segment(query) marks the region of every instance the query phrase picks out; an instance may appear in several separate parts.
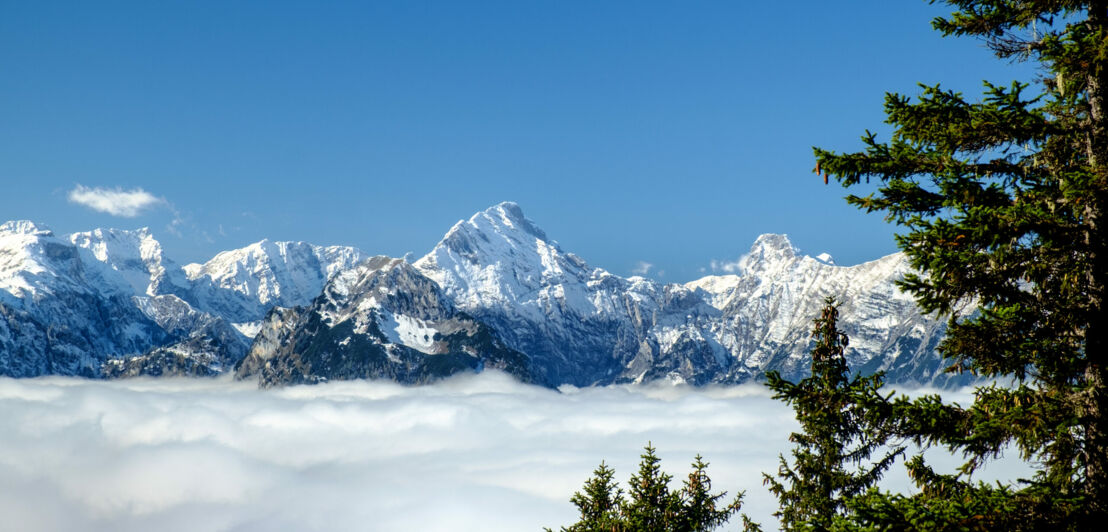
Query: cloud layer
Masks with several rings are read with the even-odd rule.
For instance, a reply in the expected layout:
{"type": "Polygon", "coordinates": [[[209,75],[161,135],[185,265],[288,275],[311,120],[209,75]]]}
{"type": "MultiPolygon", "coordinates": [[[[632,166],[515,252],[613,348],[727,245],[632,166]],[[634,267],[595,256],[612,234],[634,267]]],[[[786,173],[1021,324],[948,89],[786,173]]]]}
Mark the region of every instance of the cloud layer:
{"type": "Polygon", "coordinates": [[[454,378],[433,386],[407,387],[385,382],[343,382],[259,392],[249,384],[207,380],[134,380],[110,382],[55,378],[24,380],[0,379],[0,514],[13,530],[235,530],[534,530],[571,523],[576,513],[568,500],[602,459],[615,468],[622,482],[634,471],[643,445],[650,440],[658,448],[664,469],[680,480],[696,452],[706,456],[715,489],[747,490],[746,510],[769,526],[776,502],[761,486],[761,472],[776,470],[776,453],[788,451],[787,436],[796,426],[789,408],[770,399],[761,386],[694,389],[667,385],[555,391],[519,384],[501,373],[454,378]]]}
{"type": "Polygon", "coordinates": [[[99,187],[90,188],[79,184],[68,193],[68,201],[85,206],[99,212],[122,217],[134,217],[155,206],[166,203],[164,199],[159,198],[140,188],[125,191],[119,188],[110,189],[99,187]]]}

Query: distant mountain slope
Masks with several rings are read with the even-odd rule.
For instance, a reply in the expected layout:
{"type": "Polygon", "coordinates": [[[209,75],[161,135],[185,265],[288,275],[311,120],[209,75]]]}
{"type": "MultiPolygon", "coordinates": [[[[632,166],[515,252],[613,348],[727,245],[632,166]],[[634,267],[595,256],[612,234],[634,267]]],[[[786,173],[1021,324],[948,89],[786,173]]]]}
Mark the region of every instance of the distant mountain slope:
{"type": "Polygon", "coordinates": [[[899,291],[894,282],[910,271],[906,258],[900,253],[855,266],[837,266],[825,255],[819,259],[800,255],[784,235],[762,235],[741,260],[736,274],[704,278],[685,284],[722,312],[722,319],[712,325],[712,332],[720,343],[753,374],[775,369],[791,379],[807,373],[811,326],[826,297],[833,297],[840,302],[840,327],[851,338],[847,354],[850,367],[862,372],[887,371],[889,380],[905,383],[930,383],[942,385],[952,377],[941,372],[941,360],[935,350],[946,326],[921,314],[910,296],[899,291]]]}
{"type": "Polygon", "coordinates": [[[46,374],[97,376],[104,360],[115,354],[142,352],[167,339],[165,332],[130,302],[129,284],[121,277],[104,278],[105,272],[82,261],[77,247],[46,228],[24,221],[0,224],[0,376],[34,376],[46,374]]]}
{"type": "Polygon", "coordinates": [[[664,285],[642,278],[625,279],[589,265],[578,256],[566,252],[524,216],[517,204],[503,203],[456,224],[432,251],[415,263],[416,268],[441,285],[460,307],[499,331],[509,345],[530,355],[534,362],[536,379],[549,385],[568,383],[578,385],[656,378],[676,371],[698,384],[725,377],[730,363],[727,353],[710,342],[697,342],[679,358],[669,357],[664,344],[700,337],[720,313],[679,285],[664,285]]]}
{"type": "Polygon", "coordinates": [[[259,321],[273,304],[305,304],[318,294],[327,278],[361,260],[361,252],[344,246],[327,248],[296,242],[265,242],[221,254],[207,264],[181,267],[163,255],[161,247],[147,229],[133,230],[99,229],[58,238],[51,230],[26,220],[0,224],[0,375],[29,376],[48,374],[102,376],[182,374],[209,375],[230,368],[243,357],[252,339],[239,332],[257,326],[246,322],[259,321]]]}

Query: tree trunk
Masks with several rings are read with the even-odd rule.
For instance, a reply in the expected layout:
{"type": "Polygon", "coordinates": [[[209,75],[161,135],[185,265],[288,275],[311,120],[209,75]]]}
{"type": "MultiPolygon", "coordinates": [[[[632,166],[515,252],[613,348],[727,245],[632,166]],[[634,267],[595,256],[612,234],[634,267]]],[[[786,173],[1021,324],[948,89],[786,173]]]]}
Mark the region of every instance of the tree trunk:
{"type": "MultiPolygon", "coordinates": [[[[1108,205],[1108,93],[1108,63],[1097,50],[1087,72],[1086,86],[1089,108],[1088,155],[1094,178],[1092,193],[1085,210],[1085,240],[1090,260],[1087,275],[1089,314],[1085,333],[1086,381],[1083,409],[1085,436],[1084,456],[1086,468],[1085,491],[1088,498],[1088,523],[1108,523],[1108,425],[1103,417],[1108,411],[1108,376],[1105,362],[1108,346],[1108,309],[1106,305],[1108,278],[1108,234],[1103,216],[1108,205]]],[[[1089,8],[1089,22],[1097,32],[1101,42],[1108,37],[1108,0],[1093,0],[1089,8]]]]}

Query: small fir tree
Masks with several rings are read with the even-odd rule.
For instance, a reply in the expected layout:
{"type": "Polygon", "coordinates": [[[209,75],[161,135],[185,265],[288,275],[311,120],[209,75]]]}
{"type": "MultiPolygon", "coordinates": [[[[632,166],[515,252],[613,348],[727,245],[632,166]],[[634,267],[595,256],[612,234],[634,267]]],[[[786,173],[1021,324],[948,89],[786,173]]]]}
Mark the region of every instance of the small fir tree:
{"type": "Polygon", "coordinates": [[[723,525],[741,508],[742,493],[729,502],[725,502],[726,492],[711,494],[711,480],[707,473],[708,463],[703,461],[701,456],[697,454],[692,465],[693,469],[684,482],[676,518],[675,530],[701,531],[712,530],[723,525]]]}

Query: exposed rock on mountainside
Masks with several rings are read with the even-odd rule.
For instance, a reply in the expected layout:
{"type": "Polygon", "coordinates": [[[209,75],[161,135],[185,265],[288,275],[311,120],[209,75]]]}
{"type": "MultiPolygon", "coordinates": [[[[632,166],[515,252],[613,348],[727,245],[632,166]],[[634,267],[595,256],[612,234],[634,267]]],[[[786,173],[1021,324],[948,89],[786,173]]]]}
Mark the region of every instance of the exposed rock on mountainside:
{"type": "Polygon", "coordinates": [[[276,309],[270,313],[248,355],[239,366],[236,376],[241,379],[257,377],[262,386],[293,383],[316,382],[333,379],[386,378],[408,383],[425,383],[462,371],[479,370],[486,367],[502,369],[528,382],[530,363],[526,356],[505,346],[488,327],[457,310],[436,284],[401,259],[375,257],[334,277],[309,306],[296,309],[276,309]]]}
{"type": "Polygon", "coordinates": [[[170,335],[170,340],[140,355],[109,359],[104,366],[104,375],[113,378],[143,375],[156,376],[215,376],[231,368],[245,356],[250,340],[241,334],[224,319],[192,308],[188,303],[173,294],[148,297],[135,296],[133,301],[142,311],[170,335]]]}

